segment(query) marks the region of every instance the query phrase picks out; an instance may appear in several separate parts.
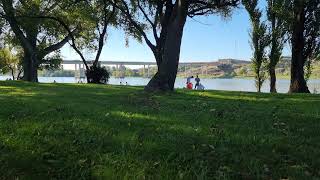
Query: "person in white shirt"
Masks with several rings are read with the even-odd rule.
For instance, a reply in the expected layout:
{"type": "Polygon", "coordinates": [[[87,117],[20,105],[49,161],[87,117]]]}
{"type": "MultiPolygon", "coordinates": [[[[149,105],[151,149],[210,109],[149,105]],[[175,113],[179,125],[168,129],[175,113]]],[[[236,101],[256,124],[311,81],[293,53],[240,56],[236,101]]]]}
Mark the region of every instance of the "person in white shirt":
{"type": "Polygon", "coordinates": [[[199,90],[204,90],[205,88],[200,82],[196,89],[199,90]]]}

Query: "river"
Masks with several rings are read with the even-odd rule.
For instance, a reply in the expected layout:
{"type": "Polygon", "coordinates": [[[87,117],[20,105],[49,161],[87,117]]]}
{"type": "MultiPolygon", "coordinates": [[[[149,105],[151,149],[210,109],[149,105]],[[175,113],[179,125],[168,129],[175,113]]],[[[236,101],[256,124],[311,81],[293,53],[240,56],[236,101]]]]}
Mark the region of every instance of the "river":
{"type": "MultiPolygon", "coordinates": [[[[231,79],[201,79],[201,83],[205,86],[205,89],[212,90],[218,90],[237,91],[256,92],[255,83],[253,79],[246,79],[235,78],[231,79]]],[[[136,77],[127,77],[122,79],[111,77],[108,84],[119,85],[121,81],[123,84],[128,83],[128,85],[143,86],[147,84],[150,79],[146,78],[136,77]]],[[[39,77],[39,82],[48,83],[52,83],[54,80],[58,83],[75,83],[78,81],[72,77],[39,77]]],[[[277,88],[278,92],[283,93],[288,92],[290,81],[285,79],[281,79],[277,81],[277,88]]],[[[309,90],[313,93],[320,93],[320,79],[315,80],[309,80],[308,84],[309,90]]],[[[185,87],[186,79],[182,78],[176,78],[175,88],[181,88],[185,87]]],[[[266,81],[263,86],[262,89],[263,92],[269,92],[269,81],[266,81]]],[[[0,80],[4,80],[11,77],[5,76],[0,76],[0,80]]]]}

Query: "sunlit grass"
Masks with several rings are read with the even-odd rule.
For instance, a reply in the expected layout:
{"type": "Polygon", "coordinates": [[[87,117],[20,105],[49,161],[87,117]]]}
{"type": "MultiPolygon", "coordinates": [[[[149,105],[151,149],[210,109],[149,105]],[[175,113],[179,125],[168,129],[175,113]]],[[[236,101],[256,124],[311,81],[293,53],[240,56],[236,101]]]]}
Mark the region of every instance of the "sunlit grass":
{"type": "Polygon", "coordinates": [[[65,84],[38,84],[19,82],[0,82],[0,98],[1,102],[0,115],[0,179],[166,179],[307,179],[318,179],[320,175],[320,122],[320,97],[316,95],[259,94],[255,93],[215,91],[196,91],[178,90],[173,93],[145,93],[141,87],[65,84]]]}

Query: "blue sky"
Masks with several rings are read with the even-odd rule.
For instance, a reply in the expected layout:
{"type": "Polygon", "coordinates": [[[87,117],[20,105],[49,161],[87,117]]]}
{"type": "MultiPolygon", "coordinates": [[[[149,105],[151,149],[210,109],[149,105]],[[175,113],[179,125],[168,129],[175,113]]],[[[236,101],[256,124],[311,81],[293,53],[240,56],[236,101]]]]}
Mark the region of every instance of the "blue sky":
{"type": "MultiPolygon", "coordinates": [[[[226,20],[218,16],[196,17],[195,20],[189,18],[185,26],[181,49],[180,62],[203,61],[214,61],[223,58],[233,58],[237,59],[250,60],[252,52],[249,42],[250,42],[249,32],[250,28],[249,18],[246,11],[242,8],[234,10],[232,17],[226,20]]],[[[102,53],[101,60],[104,61],[110,60],[115,61],[154,61],[152,53],[148,46],[144,42],[140,43],[133,39],[130,39],[129,47],[125,47],[125,36],[122,30],[110,29],[108,39],[102,53]]],[[[65,59],[80,59],[74,51],[69,47],[67,46],[62,49],[62,54],[65,59]]],[[[285,47],[284,55],[289,55],[289,49],[285,47]]]]}

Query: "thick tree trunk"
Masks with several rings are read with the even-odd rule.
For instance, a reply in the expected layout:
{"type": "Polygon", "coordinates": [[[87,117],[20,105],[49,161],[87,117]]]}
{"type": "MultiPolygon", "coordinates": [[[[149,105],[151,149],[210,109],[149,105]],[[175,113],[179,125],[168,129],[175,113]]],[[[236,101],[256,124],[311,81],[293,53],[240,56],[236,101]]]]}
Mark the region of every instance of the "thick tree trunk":
{"type": "MultiPolygon", "coordinates": [[[[270,61],[268,66],[269,70],[270,82],[270,93],[277,93],[276,86],[276,74],[275,70],[281,56],[281,53],[279,49],[280,45],[281,45],[279,41],[277,41],[278,37],[277,35],[278,35],[276,24],[276,16],[272,9],[271,10],[271,15],[270,19],[271,23],[271,50],[269,58],[270,61]]],[[[273,8],[275,2],[273,1],[271,1],[271,8],[273,8]]]]}
{"type": "Polygon", "coordinates": [[[28,53],[24,53],[23,64],[23,74],[24,72],[23,79],[25,81],[34,82],[38,82],[38,71],[37,73],[38,67],[37,60],[35,55],[31,55],[28,53]]]}
{"type": "Polygon", "coordinates": [[[154,77],[153,77],[145,88],[145,90],[149,91],[160,90],[174,90],[174,86],[178,68],[179,62],[180,53],[181,41],[183,33],[183,26],[182,28],[175,25],[170,28],[171,29],[168,35],[165,46],[162,57],[163,56],[161,64],[159,64],[158,69],[158,71],[154,77]]]}
{"type": "Polygon", "coordinates": [[[270,84],[270,93],[277,93],[276,86],[276,78],[275,67],[273,66],[271,67],[269,67],[270,84]]]}
{"type": "MultiPolygon", "coordinates": [[[[260,75],[257,79],[257,83],[256,81],[257,85],[257,92],[260,93],[261,93],[262,81],[260,75]]],[[[259,71],[259,73],[260,73],[260,72],[259,71]]]]}
{"type": "Polygon", "coordinates": [[[308,90],[307,84],[304,77],[304,62],[305,64],[304,49],[305,42],[304,35],[304,22],[305,24],[304,6],[303,1],[295,0],[295,9],[292,39],[292,54],[291,75],[291,81],[290,86],[289,93],[310,93],[309,88],[308,90]]]}
{"type": "MultiPolygon", "coordinates": [[[[163,45],[163,50],[161,56],[161,63],[158,64],[158,71],[145,88],[146,91],[155,91],[159,90],[164,91],[173,91],[177,73],[179,63],[181,44],[185,22],[186,22],[187,12],[186,13],[187,4],[185,0],[180,0],[176,2],[176,7],[174,8],[175,12],[173,13],[172,18],[167,27],[167,33],[165,41],[163,45]]],[[[157,58],[157,55],[154,56],[157,58]]]]}

